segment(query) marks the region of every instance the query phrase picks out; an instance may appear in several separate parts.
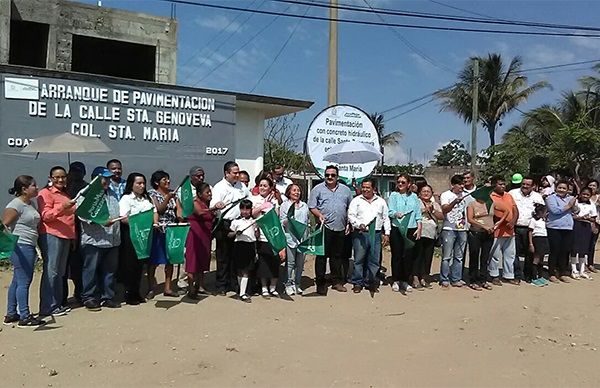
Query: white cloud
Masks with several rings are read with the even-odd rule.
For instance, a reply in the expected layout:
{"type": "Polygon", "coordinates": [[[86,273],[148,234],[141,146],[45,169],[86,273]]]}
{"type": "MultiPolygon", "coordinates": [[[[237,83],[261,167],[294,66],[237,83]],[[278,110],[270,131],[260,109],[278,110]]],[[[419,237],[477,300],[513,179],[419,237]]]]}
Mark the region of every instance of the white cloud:
{"type": "Polygon", "coordinates": [[[202,27],[217,30],[222,30],[226,29],[226,32],[242,32],[245,28],[240,26],[240,23],[224,15],[217,15],[210,18],[204,17],[204,16],[196,19],[196,24],[202,27]]]}
{"type": "Polygon", "coordinates": [[[527,67],[540,67],[554,65],[562,63],[566,63],[574,61],[576,59],[576,55],[572,51],[556,48],[541,44],[536,44],[526,51],[525,56],[527,67]]]}
{"type": "Polygon", "coordinates": [[[384,163],[387,165],[403,165],[408,163],[409,157],[408,153],[404,150],[400,144],[395,144],[391,145],[384,146],[384,163]]]}
{"type": "Polygon", "coordinates": [[[600,39],[596,38],[575,37],[571,37],[570,40],[574,45],[589,54],[600,55],[600,39]]]}

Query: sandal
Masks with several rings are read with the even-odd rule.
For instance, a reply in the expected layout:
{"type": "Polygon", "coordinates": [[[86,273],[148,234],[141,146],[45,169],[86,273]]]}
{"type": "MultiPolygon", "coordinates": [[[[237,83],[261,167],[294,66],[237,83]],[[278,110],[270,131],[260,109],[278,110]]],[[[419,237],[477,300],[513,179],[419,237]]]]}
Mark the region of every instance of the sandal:
{"type": "Polygon", "coordinates": [[[426,280],[422,279],[421,282],[421,286],[424,288],[432,288],[432,287],[431,283],[427,282],[426,280]]]}
{"type": "Polygon", "coordinates": [[[471,288],[473,290],[477,291],[481,291],[483,290],[482,287],[475,283],[471,283],[470,285],[469,283],[469,288],[471,288]]]}
{"type": "Polygon", "coordinates": [[[274,297],[278,297],[277,298],[280,296],[278,292],[275,290],[271,291],[269,291],[269,294],[274,297]]]}
{"type": "Polygon", "coordinates": [[[177,297],[179,296],[178,293],[176,293],[172,291],[165,291],[164,293],[163,291],[163,296],[170,297],[177,297]]]}
{"type": "Polygon", "coordinates": [[[480,286],[483,288],[487,290],[492,290],[492,287],[489,283],[485,282],[480,286]]]}

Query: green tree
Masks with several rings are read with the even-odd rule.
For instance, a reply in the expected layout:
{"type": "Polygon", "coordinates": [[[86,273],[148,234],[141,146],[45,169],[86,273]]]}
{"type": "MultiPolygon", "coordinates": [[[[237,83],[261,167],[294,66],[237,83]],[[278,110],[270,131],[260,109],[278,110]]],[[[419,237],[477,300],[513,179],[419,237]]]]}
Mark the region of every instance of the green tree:
{"type": "Polygon", "coordinates": [[[472,57],[459,74],[457,83],[451,88],[438,91],[435,96],[442,101],[441,110],[455,112],[467,123],[472,123],[473,103],[472,93],[474,81],[473,70],[473,60],[478,59],[480,67],[478,103],[479,115],[478,120],[488,132],[490,142],[490,146],[494,146],[497,127],[505,115],[527,100],[536,91],[549,86],[547,82],[541,81],[528,87],[527,77],[520,72],[522,62],[519,57],[514,57],[506,69],[500,54],[491,53],[486,57],[472,57]]]}
{"type": "Polygon", "coordinates": [[[438,149],[437,152],[432,161],[432,164],[436,166],[468,166],[471,160],[470,154],[466,149],[464,145],[461,141],[455,139],[450,141],[438,149]]]}

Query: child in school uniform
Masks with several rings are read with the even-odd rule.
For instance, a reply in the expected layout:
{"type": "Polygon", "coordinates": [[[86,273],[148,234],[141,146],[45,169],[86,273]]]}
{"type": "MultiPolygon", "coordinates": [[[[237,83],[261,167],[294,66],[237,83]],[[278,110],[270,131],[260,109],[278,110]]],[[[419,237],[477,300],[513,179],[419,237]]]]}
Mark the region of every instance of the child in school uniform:
{"type": "Polygon", "coordinates": [[[242,200],[239,206],[241,216],[237,219],[233,220],[230,227],[230,237],[235,236],[233,252],[234,262],[237,271],[239,287],[239,297],[243,302],[250,303],[251,299],[247,292],[249,273],[256,259],[256,231],[258,227],[253,219],[252,214],[253,203],[249,200],[242,200]]]}
{"type": "Polygon", "coordinates": [[[574,236],[576,236],[573,240],[573,245],[571,251],[571,262],[572,272],[571,277],[574,279],[579,279],[581,278],[590,279],[590,277],[586,272],[588,255],[593,233],[592,226],[595,222],[597,217],[596,205],[591,203],[590,198],[592,194],[591,189],[585,187],[580,192],[577,203],[578,213],[573,215],[574,222],[573,231],[574,236]]]}
{"type": "Polygon", "coordinates": [[[535,204],[534,214],[529,224],[529,249],[533,254],[532,281],[531,283],[536,286],[544,286],[548,284],[548,282],[542,275],[544,258],[549,254],[549,247],[547,235],[546,225],[547,209],[545,205],[541,204],[535,204]]]}

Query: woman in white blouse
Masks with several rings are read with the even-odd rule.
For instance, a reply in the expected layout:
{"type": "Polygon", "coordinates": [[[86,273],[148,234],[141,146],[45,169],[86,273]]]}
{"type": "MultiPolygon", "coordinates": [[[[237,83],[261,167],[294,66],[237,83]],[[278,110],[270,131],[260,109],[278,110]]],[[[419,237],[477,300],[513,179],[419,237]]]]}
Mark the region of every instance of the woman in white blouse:
{"type": "Polygon", "coordinates": [[[137,305],[146,301],[140,294],[140,285],[143,266],[147,261],[147,259],[139,260],[131,241],[129,229],[129,222],[128,217],[154,208],[154,223],[158,223],[158,215],[151,199],[146,190],[146,179],[143,174],[134,172],[128,175],[123,196],[119,202],[120,212],[120,216],[124,217],[121,221],[121,234],[120,265],[121,279],[125,286],[125,303],[132,305],[137,305]]]}

